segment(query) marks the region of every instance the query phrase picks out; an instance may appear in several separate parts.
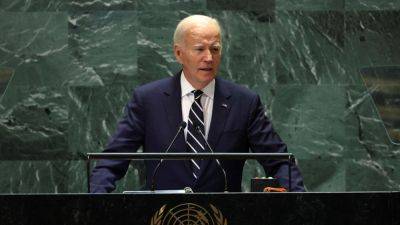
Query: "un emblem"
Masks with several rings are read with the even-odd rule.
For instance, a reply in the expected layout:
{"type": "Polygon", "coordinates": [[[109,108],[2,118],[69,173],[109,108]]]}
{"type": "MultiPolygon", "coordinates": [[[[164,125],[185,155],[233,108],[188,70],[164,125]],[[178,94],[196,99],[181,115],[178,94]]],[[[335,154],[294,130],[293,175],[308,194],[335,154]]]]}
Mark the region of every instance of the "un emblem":
{"type": "Polygon", "coordinates": [[[177,224],[194,225],[228,225],[226,218],[224,218],[220,210],[211,204],[209,205],[210,209],[210,212],[201,206],[196,204],[190,203],[184,203],[169,209],[168,210],[167,205],[163,205],[153,216],[150,221],[150,225],[173,225],[177,224]]]}

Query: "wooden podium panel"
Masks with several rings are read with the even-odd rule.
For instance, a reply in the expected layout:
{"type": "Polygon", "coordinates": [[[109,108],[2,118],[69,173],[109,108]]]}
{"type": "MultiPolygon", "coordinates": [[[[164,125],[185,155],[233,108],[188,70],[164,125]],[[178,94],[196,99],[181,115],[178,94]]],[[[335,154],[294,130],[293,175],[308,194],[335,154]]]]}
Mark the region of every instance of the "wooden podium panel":
{"type": "Polygon", "coordinates": [[[50,224],[65,225],[81,224],[114,225],[221,225],[323,225],[331,224],[350,225],[400,225],[400,192],[363,192],[361,193],[209,193],[187,194],[67,194],[25,195],[0,195],[0,225],[37,224],[46,225],[50,224]]]}

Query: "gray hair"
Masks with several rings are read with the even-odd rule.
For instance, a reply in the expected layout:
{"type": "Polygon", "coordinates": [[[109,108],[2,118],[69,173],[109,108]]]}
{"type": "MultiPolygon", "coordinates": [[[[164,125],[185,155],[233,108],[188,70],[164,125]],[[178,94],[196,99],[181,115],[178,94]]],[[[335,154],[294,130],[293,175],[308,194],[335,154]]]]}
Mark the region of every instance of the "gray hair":
{"type": "Polygon", "coordinates": [[[214,18],[208,16],[202,15],[192,15],[185,18],[179,22],[175,30],[173,38],[174,44],[181,44],[185,34],[190,27],[189,24],[194,23],[192,22],[205,21],[215,24],[218,28],[221,35],[221,29],[219,24],[217,20],[214,18]]]}

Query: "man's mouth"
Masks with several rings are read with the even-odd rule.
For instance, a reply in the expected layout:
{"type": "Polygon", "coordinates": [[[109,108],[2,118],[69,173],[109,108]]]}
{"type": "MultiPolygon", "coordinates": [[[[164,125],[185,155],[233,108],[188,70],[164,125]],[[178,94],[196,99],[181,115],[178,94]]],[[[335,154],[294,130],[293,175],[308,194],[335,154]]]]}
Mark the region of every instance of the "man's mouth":
{"type": "Polygon", "coordinates": [[[200,68],[200,70],[205,71],[212,71],[212,68],[200,68]]]}

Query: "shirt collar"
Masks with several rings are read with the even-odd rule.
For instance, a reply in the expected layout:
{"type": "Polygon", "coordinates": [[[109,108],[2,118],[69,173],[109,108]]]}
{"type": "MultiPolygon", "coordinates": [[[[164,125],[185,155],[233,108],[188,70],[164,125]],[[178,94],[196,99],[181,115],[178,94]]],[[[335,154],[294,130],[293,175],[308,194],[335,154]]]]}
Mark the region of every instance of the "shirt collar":
{"type": "MultiPolygon", "coordinates": [[[[182,97],[186,95],[191,93],[191,92],[196,89],[189,83],[184,75],[184,72],[182,71],[180,79],[182,97]]],[[[202,90],[204,94],[212,99],[214,98],[215,86],[215,79],[213,79],[207,86],[202,89],[202,90]]]]}

